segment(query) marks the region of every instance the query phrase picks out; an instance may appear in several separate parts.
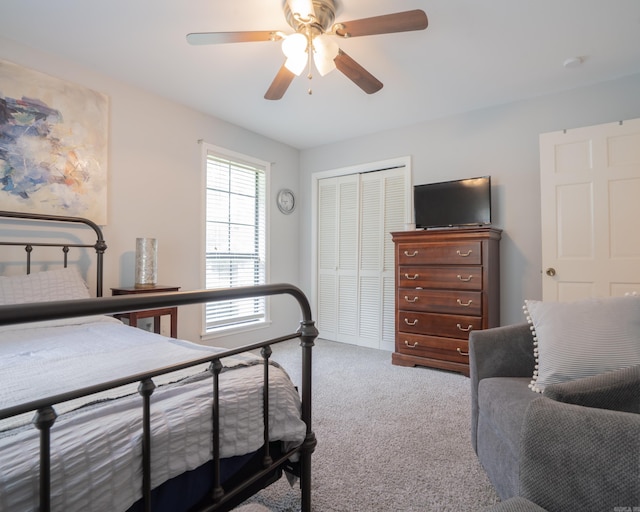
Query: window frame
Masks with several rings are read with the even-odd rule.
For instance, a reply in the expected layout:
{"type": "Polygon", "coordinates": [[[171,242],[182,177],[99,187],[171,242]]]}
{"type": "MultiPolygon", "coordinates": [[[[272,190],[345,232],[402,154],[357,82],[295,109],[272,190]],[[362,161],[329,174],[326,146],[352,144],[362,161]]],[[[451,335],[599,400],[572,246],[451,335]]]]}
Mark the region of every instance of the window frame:
{"type": "MultiPolygon", "coordinates": [[[[202,275],[200,281],[203,288],[207,289],[207,266],[208,262],[207,249],[207,234],[208,216],[207,205],[208,183],[208,166],[209,156],[223,160],[227,160],[233,165],[253,167],[264,172],[264,195],[262,199],[264,204],[264,224],[263,228],[264,234],[264,260],[263,273],[264,283],[268,283],[270,270],[269,231],[269,213],[270,163],[248,155],[243,154],[210,144],[201,141],[202,147],[202,212],[202,234],[201,255],[202,259],[201,268],[202,275]]],[[[253,321],[228,322],[213,328],[207,322],[207,304],[202,305],[201,339],[205,340],[236,333],[249,331],[268,327],[271,322],[270,315],[270,301],[268,297],[264,299],[264,314],[261,319],[253,321]]]]}

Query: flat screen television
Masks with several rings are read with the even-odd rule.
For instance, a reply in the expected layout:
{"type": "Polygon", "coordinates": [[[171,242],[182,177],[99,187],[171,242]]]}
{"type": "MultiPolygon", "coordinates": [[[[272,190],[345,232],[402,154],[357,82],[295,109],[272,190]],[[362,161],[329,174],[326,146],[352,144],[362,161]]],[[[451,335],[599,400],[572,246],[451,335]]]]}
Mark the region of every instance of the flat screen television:
{"type": "Polygon", "coordinates": [[[416,228],[422,229],[476,225],[491,225],[491,176],[484,176],[459,180],[419,185],[414,186],[414,207],[416,228]]]}

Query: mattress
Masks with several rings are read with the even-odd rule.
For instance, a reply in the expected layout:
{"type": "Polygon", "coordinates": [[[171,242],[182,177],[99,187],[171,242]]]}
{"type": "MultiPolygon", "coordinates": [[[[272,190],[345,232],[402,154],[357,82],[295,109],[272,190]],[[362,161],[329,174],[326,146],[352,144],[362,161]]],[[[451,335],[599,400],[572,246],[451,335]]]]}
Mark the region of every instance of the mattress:
{"type": "MultiPolygon", "coordinates": [[[[102,316],[0,328],[0,408],[147,371],[216,354],[222,350],[161,336],[127,326],[110,317],[102,316]]],[[[135,384],[57,405],[58,417],[51,430],[51,473],[52,509],[61,511],[100,510],[124,511],[141,497],[142,477],[141,460],[142,417],[141,400],[135,384]]],[[[151,396],[152,456],[152,488],[174,477],[201,466],[211,457],[211,426],[212,380],[204,365],[153,379],[158,387],[151,396]]],[[[259,449],[263,442],[262,402],[263,368],[259,358],[249,354],[222,359],[224,369],[220,376],[220,434],[221,458],[243,455],[259,449]]],[[[39,432],[30,424],[33,414],[0,420],[0,510],[29,511],[37,509],[39,432]]],[[[300,401],[298,393],[285,372],[276,366],[270,370],[270,439],[283,441],[291,446],[302,444],[307,428],[300,418],[300,401]]]]}

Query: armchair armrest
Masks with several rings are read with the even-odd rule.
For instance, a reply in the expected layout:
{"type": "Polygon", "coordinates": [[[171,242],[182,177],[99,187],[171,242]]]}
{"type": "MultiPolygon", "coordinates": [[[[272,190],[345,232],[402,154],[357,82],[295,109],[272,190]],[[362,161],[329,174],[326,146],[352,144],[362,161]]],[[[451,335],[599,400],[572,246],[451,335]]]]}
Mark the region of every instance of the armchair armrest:
{"type": "Polygon", "coordinates": [[[535,359],[533,353],[533,338],[530,327],[527,323],[493,328],[484,330],[472,331],[469,337],[469,354],[471,397],[471,434],[472,444],[475,450],[477,445],[478,405],[478,388],[480,380],[491,377],[532,377],[535,364],[535,359]]]}
{"type": "Polygon", "coordinates": [[[469,358],[471,378],[477,381],[490,377],[532,377],[536,361],[533,354],[533,338],[530,327],[527,323],[518,324],[482,330],[472,331],[469,337],[469,358]]]}
{"type": "Polygon", "coordinates": [[[640,364],[618,370],[583,378],[547,386],[544,391],[544,396],[560,402],[569,403],[589,407],[636,413],[640,413],[640,364]]]}
{"type": "Polygon", "coordinates": [[[593,408],[559,402],[542,396],[532,402],[527,411],[522,431],[520,464],[521,496],[552,512],[572,510],[613,510],[617,507],[640,507],[640,415],[632,413],[593,408]]]}

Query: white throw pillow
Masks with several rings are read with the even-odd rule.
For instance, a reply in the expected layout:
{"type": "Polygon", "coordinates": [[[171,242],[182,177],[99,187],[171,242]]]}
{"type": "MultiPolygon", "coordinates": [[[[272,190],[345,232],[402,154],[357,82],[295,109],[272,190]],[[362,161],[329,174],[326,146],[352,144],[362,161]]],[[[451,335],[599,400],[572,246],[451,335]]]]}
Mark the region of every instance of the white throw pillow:
{"type": "Polygon", "coordinates": [[[64,268],[17,276],[0,277],[0,305],[17,304],[51,301],[81,299],[85,299],[90,297],[87,285],[76,268],[64,268]]]}
{"type": "Polygon", "coordinates": [[[640,364],[640,296],[597,298],[565,303],[525,300],[524,309],[534,337],[534,354],[536,358],[536,366],[530,388],[537,392],[543,392],[548,385],[594,375],[634,365],[640,364]]]}

